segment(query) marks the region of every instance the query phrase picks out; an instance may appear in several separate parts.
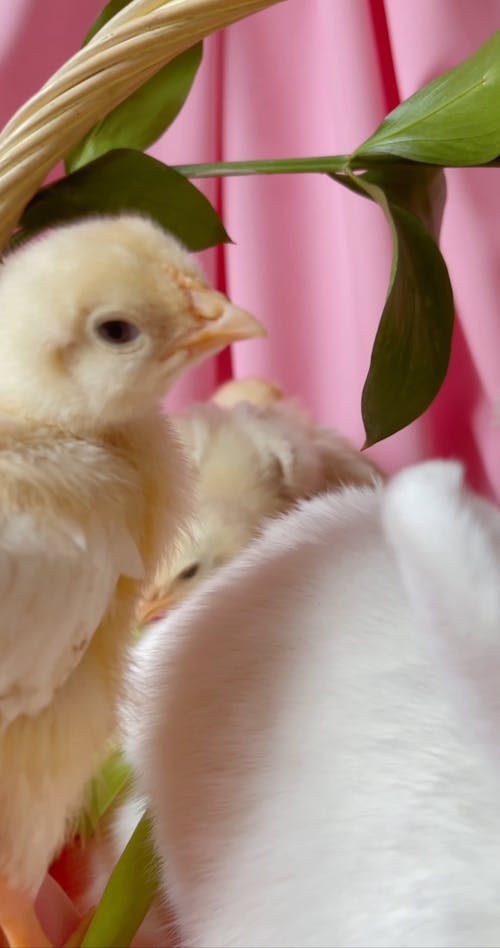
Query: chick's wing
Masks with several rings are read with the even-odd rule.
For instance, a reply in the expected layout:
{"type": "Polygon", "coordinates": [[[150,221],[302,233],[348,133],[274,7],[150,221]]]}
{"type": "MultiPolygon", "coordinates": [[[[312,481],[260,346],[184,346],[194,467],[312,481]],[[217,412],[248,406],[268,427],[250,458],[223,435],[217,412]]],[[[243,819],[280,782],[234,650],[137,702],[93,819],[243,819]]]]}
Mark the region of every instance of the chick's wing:
{"type": "MultiPolygon", "coordinates": [[[[14,480],[8,493],[10,500],[22,495],[25,504],[3,504],[0,513],[0,729],[18,716],[36,714],[50,703],[54,694],[81,660],[93,635],[107,610],[119,577],[123,575],[141,580],[144,570],[137,547],[116,502],[103,503],[105,478],[95,485],[95,505],[93,511],[83,495],[81,504],[57,504],[57,494],[69,484],[74,491],[75,472],[69,471],[69,479],[60,471],[60,484],[50,467],[45,473],[47,481],[56,481],[40,494],[40,467],[32,477],[39,482],[27,505],[22,474],[14,480]]],[[[11,472],[3,469],[0,457],[0,474],[5,502],[5,479],[11,472]]],[[[90,493],[84,467],[81,473],[82,487],[90,493]]]]}

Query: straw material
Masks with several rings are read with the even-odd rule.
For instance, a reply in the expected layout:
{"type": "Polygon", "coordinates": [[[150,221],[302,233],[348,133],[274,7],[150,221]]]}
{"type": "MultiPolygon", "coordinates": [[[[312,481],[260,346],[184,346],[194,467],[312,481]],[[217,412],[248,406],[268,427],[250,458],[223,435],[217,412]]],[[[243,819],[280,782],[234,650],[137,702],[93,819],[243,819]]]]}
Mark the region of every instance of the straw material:
{"type": "Polygon", "coordinates": [[[101,29],[84,48],[77,52],[11,119],[0,134],[0,248],[5,245],[24,208],[43,182],[50,169],[76,145],[92,127],[173,58],[209,34],[251,14],[284,0],[134,0],[101,29]]]}

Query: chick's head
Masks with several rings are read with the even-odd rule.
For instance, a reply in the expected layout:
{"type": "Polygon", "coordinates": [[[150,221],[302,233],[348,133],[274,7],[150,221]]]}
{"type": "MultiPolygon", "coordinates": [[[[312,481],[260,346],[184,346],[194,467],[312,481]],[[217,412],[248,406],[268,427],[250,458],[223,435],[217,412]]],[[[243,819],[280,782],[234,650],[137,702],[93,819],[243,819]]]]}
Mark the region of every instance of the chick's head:
{"type": "Polygon", "coordinates": [[[193,503],[194,516],[160,565],[154,582],[145,598],[140,617],[143,623],[159,616],[189,595],[197,585],[247,547],[258,534],[265,520],[282,512],[291,505],[284,487],[284,475],[282,466],[266,440],[264,444],[259,443],[257,435],[263,434],[261,420],[250,405],[241,405],[231,411],[210,403],[195,406],[173,419],[175,428],[196,472],[193,503]]]}
{"type": "Polygon", "coordinates": [[[0,409],[12,410],[33,419],[67,426],[110,425],[141,416],[163,396],[183,370],[235,341],[265,333],[254,318],[232,305],[226,297],[210,288],[191,256],[174,237],[146,218],[130,215],[87,219],[56,229],[5,258],[0,269],[0,409]]]}
{"type": "Polygon", "coordinates": [[[154,583],[148,591],[141,606],[140,619],[144,624],[162,616],[192,593],[197,586],[217,570],[232,560],[249,545],[258,532],[263,518],[259,512],[238,501],[212,499],[197,502],[195,519],[178,535],[175,548],[169,551],[168,557],[160,563],[154,583]]]}

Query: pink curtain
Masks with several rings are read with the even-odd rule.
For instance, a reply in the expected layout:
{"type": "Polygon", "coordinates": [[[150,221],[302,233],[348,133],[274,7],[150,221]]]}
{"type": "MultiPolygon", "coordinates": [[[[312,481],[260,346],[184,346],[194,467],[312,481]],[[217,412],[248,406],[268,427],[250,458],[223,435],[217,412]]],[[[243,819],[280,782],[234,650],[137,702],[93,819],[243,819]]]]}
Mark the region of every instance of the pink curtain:
{"type": "MultiPolygon", "coordinates": [[[[204,62],[185,110],[151,153],[170,163],[344,153],[357,146],[395,105],[426,82],[471,54],[500,24],[500,0],[327,0],[290,0],[234,26],[206,43],[204,62]]],[[[241,344],[211,364],[197,368],[179,384],[168,403],[174,408],[210,394],[217,382],[231,374],[270,376],[292,395],[299,396],[319,420],[337,427],[361,445],[363,438],[359,399],[389,275],[391,248],[389,232],[380,210],[322,176],[297,176],[211,180],[200,185],[221,212],[235,244],[202,254],[207,273],[239,303],[254,312],[269,329],[269,339],[241,344]]],[[[440,455],[459,457],[467,462],[470,479],[477,487],[500,498],[500,428],[495,423],[496,405],[500,398],[500,259],[498,171],[462,169],[447,172],[448,196],[441,241],[456,295],[457,320],[450,371],[440,395],[424,417],[371,452],[389,471],[419,459],[440,455]]],[[[77,46],[104,0],[16,0],[16,4],[3,4],[0,16],[1,117],[4,121],[77,46]]]]}

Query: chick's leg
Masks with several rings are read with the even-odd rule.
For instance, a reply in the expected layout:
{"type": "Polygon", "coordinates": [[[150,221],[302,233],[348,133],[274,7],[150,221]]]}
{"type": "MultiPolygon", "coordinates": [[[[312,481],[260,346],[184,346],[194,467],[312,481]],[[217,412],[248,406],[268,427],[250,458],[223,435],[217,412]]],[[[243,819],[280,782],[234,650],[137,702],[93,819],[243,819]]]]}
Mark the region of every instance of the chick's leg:
{"type": "Polygon", "coordinates": [[[36,915],[33,902],[27,894],[14,890],[0,875],[0,926],[10,948],[51,948],[50,944],[36,915]]]}

